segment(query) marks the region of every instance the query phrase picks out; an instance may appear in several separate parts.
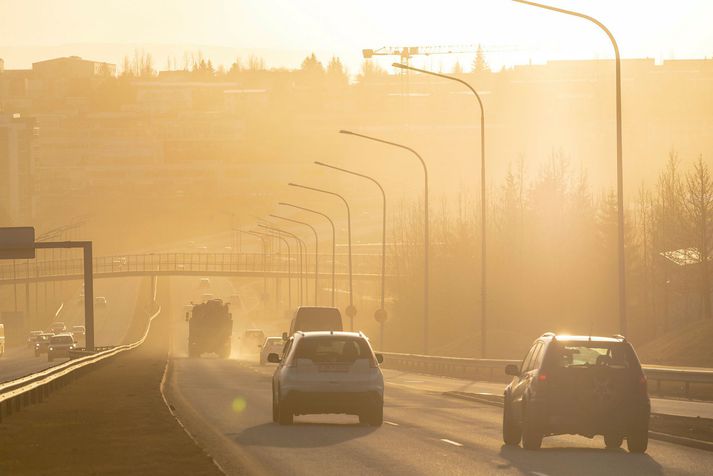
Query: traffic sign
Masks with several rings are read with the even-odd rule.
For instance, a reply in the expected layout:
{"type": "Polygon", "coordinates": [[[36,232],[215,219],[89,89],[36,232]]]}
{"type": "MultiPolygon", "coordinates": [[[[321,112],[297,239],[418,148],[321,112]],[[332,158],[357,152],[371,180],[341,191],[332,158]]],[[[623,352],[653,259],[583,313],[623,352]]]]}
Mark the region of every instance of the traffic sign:
{"type": "Polygon", "coordinates": [[[0,227],[0,259],[35,259],[35,231],[34,227],[0,227]]]}
{"type": "Polygon", "coordinates": [[[387,310],[383,309],[379,309],[375,311],[374,316],[375,320],[380,323],[384,323],[388,318],[387,310]]]}

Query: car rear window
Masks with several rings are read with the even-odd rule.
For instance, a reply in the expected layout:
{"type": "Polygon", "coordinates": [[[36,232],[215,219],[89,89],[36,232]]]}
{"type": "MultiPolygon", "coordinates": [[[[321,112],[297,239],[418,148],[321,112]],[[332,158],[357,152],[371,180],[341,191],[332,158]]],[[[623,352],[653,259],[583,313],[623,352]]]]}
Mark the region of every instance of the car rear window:
{"type": "Polygon", "coordinates": [[[295,359],[308,359],[318,363],[346,363],[353,362],[358,359],[370,358],[372,354],[368,344],[364,339],[360,339],[336,337],[324,337],[304,339],[300,340],[295,352],[295,359]]]}
{"type": "Polygon", "coordinates": [[[614,368],[629,368],[635,366],[635,356],[627,344],[619,342],[574,342],[558,341],[549,347],[549,361],[558,367],[568,368],[573,367],[583,367],[604,366],[614,368]]]}

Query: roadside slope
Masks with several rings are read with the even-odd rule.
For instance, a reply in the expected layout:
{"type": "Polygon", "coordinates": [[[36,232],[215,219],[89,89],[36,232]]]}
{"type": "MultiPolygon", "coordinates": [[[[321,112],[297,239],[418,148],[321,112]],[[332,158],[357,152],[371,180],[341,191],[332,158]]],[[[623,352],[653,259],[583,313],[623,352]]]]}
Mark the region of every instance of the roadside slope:
{"type": "Polygon", "coordinates": [[[21,412],[4,419],[0,427],[0,474],[40,474],[67,475],[86,474],[217,475],[221,474],[213,462],[184,431],[166,407],[160,391],[168,350],[168,314],[155,319],[148,341],[138,349],[118,356],[99,366],[53,394],[43,403],[31,406],[21,412]]]}

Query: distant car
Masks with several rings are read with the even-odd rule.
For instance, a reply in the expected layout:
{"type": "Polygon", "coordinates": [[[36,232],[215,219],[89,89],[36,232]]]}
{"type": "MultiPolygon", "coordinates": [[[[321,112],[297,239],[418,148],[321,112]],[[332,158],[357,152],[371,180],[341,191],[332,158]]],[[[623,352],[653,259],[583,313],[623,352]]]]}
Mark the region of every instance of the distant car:
{"type": "Polygon", "coordinates": [[[27,347],[30,348],[34,348],[34,346],[36,342],[36,337],[44,333],[40,330],[36,330],[34,331],[30,331],[27,341],[27,347]]]}
{"type": "Polygon", "coordinates": [[[210,279],[206,277],[202,277],[199,281],[199,288],[202,289],[210,289],[211,285],[211,283],[210,279]]]}
{"type": "Polygon", "coordinates": [[[214,299],[216,297],[211,293],[205,293],[201,295],[201,298],[202,302],[206,302],[214,299]]]}
{"type": "Polygon", "coordinates": [[[99,296],[95,297],[95,306],[98,308],[105,308],[107,305],[107,298],[102,296],[99,296]]]}
{"type": "Polygon", "coordinates": [[[520,366],[508,365],[505,372],[514,378],[504,391],[503,428],[503,440],[508,445],[518,445],[522,439],[523,448],[532,450],[539,449],[544,436],[564,434],[578,434],[589,437],[603,434],[606,448],[619,448],[626,437],[629,453],[643,453],[647,450],[650,403],[647,391],[647,382],[639,361],[631,345],[622,337],[565,336],[547,333],[536,340],[520,366]]]}
{"type": "Polygon", "coordinates": [[[48,352],[50,338],[55,334],[51,333],[44,333],[36,337],[34,351],[36,357],[48,352]]]}
{"type": "Polygon", "coordinates": [[[51,362],[56,358],[69,357],[69,351],[76,347],[76,343],[71,333],[63,333],[52,336],[49,340],[48,352],[48,361],[51,362]]]}
{"type": "Polygon", "coordinates": [[[301,306],[296,311],[291,323],[289,335],[291,335],[298,331],[343,331],[342,318],[339,309],[332,307],[301,306]]]}
{"type": "Polygon", "coordinates": [[[243,334],[240,345],[240,349],[241,353],[246,354],[257,354],[259,349],[259,345],[263,343],[266,337],[264,333],[261,329],[246,329],[243,334]]]}
{"type": "Polygon", "coordinates": [[[272,353],[276,354],[281,355],[284,349],[285,341],[280,337],[267,337],[263,344],[259,345],[260,351],[260,365],[265,365],[268,363],[267,356],[272,353]]]}
{"type": "Polygon", "coordinates": [[[85,326],[81,325],[75,325],[70,328],[70,331],[74,338],[77,343],[84,343],[86,338],[86,330],[85,326]]]}
{"type": "Polygon", "coordinates": [[[240,295],[235,293],[230,295],[230,297],[229,301],[232,309],[238,311],[242,309],[242,301],[240,295]]]}
{"type": "Polygon", "coordinates": [[[276,353],[268,354],[268,362],[280,363],[274,373],[272,386],[273,420],[282,425],[291,425],[295,415],[332,413],[358,415],[360,423],[380,427],[383,422],[384,381],[379,365],[383,359],[382,355],[374,353],[367,338],[360,332],[297,332],[287,341],[283,359],[276,353]]]}
{"type": "Polygon", "coordinates": [[[56,321],[51,324],[49,330],[51,333],[56,334],[61,333],[66,331],[66,327],[65,323],[60,321],[56,321]]]}

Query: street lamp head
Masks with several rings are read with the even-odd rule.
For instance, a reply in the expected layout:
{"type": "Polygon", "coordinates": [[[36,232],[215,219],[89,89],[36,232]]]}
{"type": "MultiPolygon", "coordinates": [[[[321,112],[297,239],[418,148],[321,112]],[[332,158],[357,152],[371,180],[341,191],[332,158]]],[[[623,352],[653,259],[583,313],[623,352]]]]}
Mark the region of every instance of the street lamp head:
{"type": "Polygon", "coordinates": [[[314,161],[313,163],[317,165],[323,166],[327,165],[323,163],[324,162],[318,161],[314,161]]]}
{"type": "Polygon", "coordinates": [[[399,63],[392,63],[392,67],[402,69],[408,69],[410,68],[406,65],[399,63]]]}
{"type": "Polygon", "coordinates": [[[291,182],[287,184],[289,185],[287,186],[296,186],[298,185],[292,182],[291,182]]]}
{"type": "Polygon", "coordinates": [[[354,135],[354,133],[348,130],[340,129],[339,132],[341,134],[354,135]]]}

